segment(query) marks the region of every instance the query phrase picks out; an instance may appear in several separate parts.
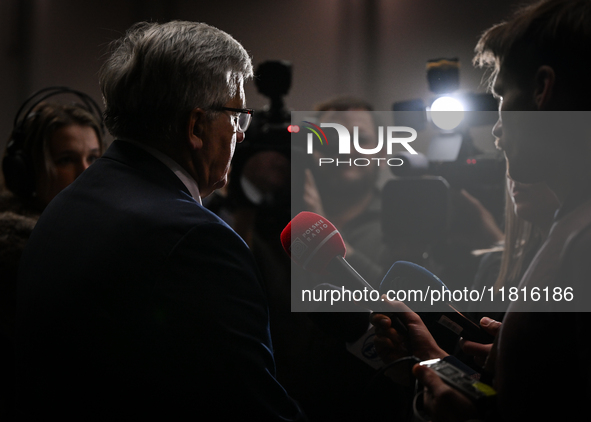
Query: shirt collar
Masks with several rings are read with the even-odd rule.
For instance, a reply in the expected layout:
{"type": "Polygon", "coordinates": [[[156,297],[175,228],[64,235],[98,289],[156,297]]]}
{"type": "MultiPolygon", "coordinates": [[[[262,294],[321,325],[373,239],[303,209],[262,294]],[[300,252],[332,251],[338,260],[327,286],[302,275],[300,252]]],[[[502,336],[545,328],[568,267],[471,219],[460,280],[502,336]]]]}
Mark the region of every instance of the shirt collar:
{"type": "Polygon", "coordinates": [[[194,178],[183,168],[175,161],[167,155],[155,148],[133,140],[125,139],[120,139],[130,143],[144,150],[152,155],[168,167],[181,181],[186,187],[193,198],[202,206],[202,202],[198,186],[194,178]]]}

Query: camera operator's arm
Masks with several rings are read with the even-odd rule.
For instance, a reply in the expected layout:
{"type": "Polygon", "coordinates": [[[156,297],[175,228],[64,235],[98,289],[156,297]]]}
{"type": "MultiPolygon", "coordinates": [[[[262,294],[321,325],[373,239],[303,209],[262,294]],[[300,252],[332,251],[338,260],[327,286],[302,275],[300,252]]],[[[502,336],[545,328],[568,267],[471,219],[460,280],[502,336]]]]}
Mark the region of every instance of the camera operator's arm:
{"type": "Polygon", "coordinates": [[[371,319],[371,323],[376,327],[376,336],[374,342],[377,352],[385,363],[389,363],[406,356],[415,356],[421,360],[425,360],[437,358],[443,358],[448,355],[444,350],[439,347],[420,317],[403,303],[396,301],[388,301],[385,295],[381,297],[384,301],[393,311],[387,315],[379,313],[374,314],[371,319]],[[395,328],[401,322],[405,329],[401,327],[395,328]],[[392,318],[398,318],[399,322],[395,320],[393,324],[392,318]]]}

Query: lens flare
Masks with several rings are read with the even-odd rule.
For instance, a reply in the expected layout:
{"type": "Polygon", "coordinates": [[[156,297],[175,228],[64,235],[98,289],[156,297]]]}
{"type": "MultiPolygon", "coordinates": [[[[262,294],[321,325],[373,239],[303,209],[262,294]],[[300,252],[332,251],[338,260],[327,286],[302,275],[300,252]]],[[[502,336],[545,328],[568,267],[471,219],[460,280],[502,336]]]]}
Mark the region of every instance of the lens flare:
{"type": "Polygon", "coordinates": [[[442,130],[453,130],[460,124],[464,116],[464,108],[461,102],[452,97],[440,97],[433,102],[430,108],[430,116],[433,123],[442,130]]]}

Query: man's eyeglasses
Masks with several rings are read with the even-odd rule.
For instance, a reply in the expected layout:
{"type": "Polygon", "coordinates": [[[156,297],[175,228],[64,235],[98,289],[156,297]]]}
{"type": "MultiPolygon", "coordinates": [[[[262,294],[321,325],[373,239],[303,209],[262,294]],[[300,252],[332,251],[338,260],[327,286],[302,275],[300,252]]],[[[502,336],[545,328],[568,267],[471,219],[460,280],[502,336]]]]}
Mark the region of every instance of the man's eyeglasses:
{"type": "Polygon", "coordinates": [[[225,107],[220,107],[220,110],[229,111],[238,114],[233,116],[237,118],[237,123],[236,130],[239,132],[244,133],[248,128],[250,124],[252,119],[252,115],[254,114],[254,109],[244,109],[225,107]]]}

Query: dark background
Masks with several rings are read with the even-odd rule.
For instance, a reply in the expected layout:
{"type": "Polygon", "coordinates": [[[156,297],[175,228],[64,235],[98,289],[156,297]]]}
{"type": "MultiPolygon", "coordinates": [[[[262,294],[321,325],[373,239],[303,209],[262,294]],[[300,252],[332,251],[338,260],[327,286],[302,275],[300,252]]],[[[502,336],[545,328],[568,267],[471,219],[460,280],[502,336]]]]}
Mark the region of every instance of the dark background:
{"type": "MultiPolygon", "coordinates": [[[[32,92],[50,85],[66,85],[86,92],[100,102],[100,95],[97,74],[110,42],[120,36],[134,22],[145,20],[165,21],[175,19],[202,21],[228,32],[243,44],[252,56],[254,65],[268,59],[285,59],[293,62],[294,72],[293,87],[286,101],[289,108],[308,111],[317,102],[338,94],[354,94],[370,100],[377,110],[390,110],[393,102],[414,98],[426,99],[430,96],[425,77],[426,60],[441,57],[459,57],[461,61],[461,90],[485,91],[482,83],[483,71],[474,69],[471,64],[474,45],[483,30],[506,17],[521,2],[514,0],[243,0],[206,1],[186,0],[0,0],[0,147],[2,151],[11,132],[13,116],[21,102],[32,92]]],[[[248,107],[259,108],[266,104],[266,99],[257,93],[253,82],[246,85],[248,107]]]]}

